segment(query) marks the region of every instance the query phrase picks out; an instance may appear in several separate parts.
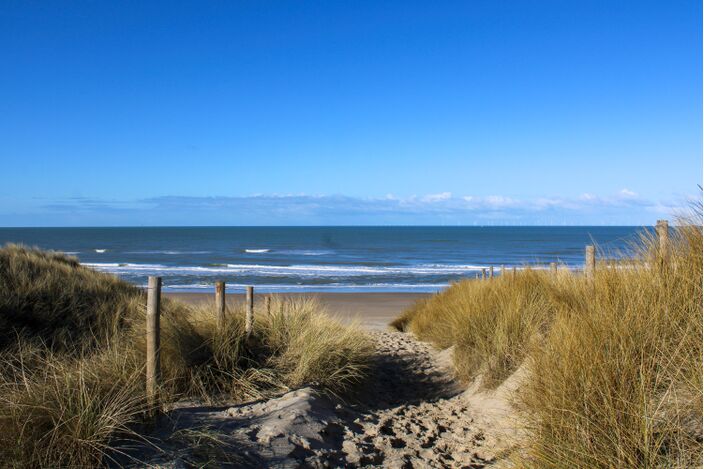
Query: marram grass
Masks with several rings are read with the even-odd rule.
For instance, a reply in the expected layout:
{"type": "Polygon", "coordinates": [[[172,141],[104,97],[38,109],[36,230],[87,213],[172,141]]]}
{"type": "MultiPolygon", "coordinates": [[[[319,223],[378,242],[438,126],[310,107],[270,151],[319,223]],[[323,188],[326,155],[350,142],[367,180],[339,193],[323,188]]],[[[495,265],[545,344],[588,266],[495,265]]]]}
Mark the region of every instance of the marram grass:
{"type": "MultiPolygon", "coordinates": [[[[145,393],[145,293],[116,278],[81,266],[72,258],[13,245],[0,249],[0,460],[5,467],[92,467],[104,465],[117,455],[114,441],[141,438],[135,429],[149,417],[145,393]]],[[[214,306],[193,307],[163,298],[162,304],[161,331],[163,387],[159,390],[162,404],[186,397],[212,401],[262,398],[307,383],[332,393],[340,393],[363,379],[372,348],[368,339],[356,326],[344,326],[326,317],[319,304],[309,299],[289,300],[274,297],[268,312],[258,307],[252,339],[244,339],[244,310],[229,310],[224,326],[217,328],[214,306]]]]}
{"type": "Polygon", "coordinates": [[[495,387],[525,363],[530,372],[516,394],[517,406],[529,431],[529,447],[520,464],[525,467],[556,468],[655,468],[702,467],[702,236],[700,212],[694,216],[694,224],[684,219],[672,232],[668,261],[662,262],[656,238],[645,232],[635,247],[636,261],[625,266],[599,264],[593,281],[565,271],[555,274],[527,270],[490,281],[464,281],[414,306],[396,320],[394,324],[442,347],[455,346],[455,368],[464,380],[481,379],[485,387],[495,387]]]}

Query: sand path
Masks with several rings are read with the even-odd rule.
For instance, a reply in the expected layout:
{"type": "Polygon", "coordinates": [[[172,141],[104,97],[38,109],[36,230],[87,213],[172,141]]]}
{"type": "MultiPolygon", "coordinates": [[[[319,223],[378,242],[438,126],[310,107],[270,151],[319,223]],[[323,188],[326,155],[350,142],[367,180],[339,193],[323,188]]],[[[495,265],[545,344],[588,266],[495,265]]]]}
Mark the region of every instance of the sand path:
{"type": "Polygon", "coordinates": [[[377,342],[375,364],[370,383],[359,404],[351,410],[359,414],[352,421],[359,426],[347,428],[342,446],[346,463],[356,466],[376,466],[406,468],[417,467],[462,467],[471,468],[485,467],[494,457],[484,449],[484,432],[469,415],[468,406],[463,394],[464,389],[452,377],[450,352],[440,352],[404,333],[374,331],[373,335],[377,342]]]}
{"type": "Polygon", "coordinates": [[[150,467],[185,467],[209,462],[216,467],[265,467],[286,468],[303,467],[474,468],[485,467],[493,462],[494,454],[485,436],[485,425],[473,419],[463,389],[453,380],[449,365],[449,353],[437,351],[407,334],[397,332],[369,331],[377,342],[370,379],[355,396],[355,401],[342,403],[320,394],[308,386],[269,400],[234,406],[212,407],[183,406],[168,413],[152,434],[164,442],[147,454],[141,450],[140,460],[148,460],[150,467]]]}

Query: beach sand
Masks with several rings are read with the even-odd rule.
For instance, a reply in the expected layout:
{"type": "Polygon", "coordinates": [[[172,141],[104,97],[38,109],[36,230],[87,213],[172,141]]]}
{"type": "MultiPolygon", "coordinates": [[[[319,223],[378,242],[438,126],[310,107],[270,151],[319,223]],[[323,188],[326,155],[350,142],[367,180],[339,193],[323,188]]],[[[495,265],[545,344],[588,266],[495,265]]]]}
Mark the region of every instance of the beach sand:
{"type": "MultiPolygon", "coordinates": [[[[515,444],[514,417],[510,412],[504,384],[495,390],[482,391],[475,387],[465,391],[465,384],[455,380],[452,364],[452,349],[440,351],[406,333],[387,331],[369,331],[369,337],[376,343],[365,385],[356,390],[353,398],[341,400],[320,392],[310,385],[296,388],[270,399],[242,402],[206,404],[185,400],[174,406],[147,437],[157,445],[136,444],[138,464],[128,467],[177,467],[180,461],[202,462],[203,454],[214,455],[229,466],[246,468],[341,467],[438,468],[461,467],[489,467],[515,444]],[[183,439],[189,435],[207,435],[207,439],[183,439]]],[[[355,302],[354,295],[345,294],[339,300],[347,306],[355,302]]],[[[383,303],[398,300],[375,294],[372,299],[383,303]]],[[[207,296],[185,298],[191,301],[207,300],[207,296]]],[[[506,382],[512,382],[512,391],[520,383],[510,377],[506,382]]]]}
{"type": "MultiPolygon", "coordinates": [[[[316,298],[323,304],[330,315],[344,322],[358,321],[364,328],[379,330],[385,330],[390,322],[416,301],[431,295],[427,293],[388,293],[286,293],[276,294],[286,297],[312,296],[316,298]]],[[[165,296],[189,303],[200,303],[214,301],[214,293],[190,293],[164,292],[165,296]]],[[[233,304],[244,301],[244,295],[240,293],[231,293],[227,292],[227,304],[233,304]]],[[[257,294],[255,288],[255,301],[261,300],[267,294],[257,294]]]]}
{"type": "MultiPolygon", "coordinates": [[[[498,461],[517,442],[508,397],[520,383],[520,377],[507,379],[512,389],[483,390],[457,381],[453,369],[453,349],[439,350],[409,334],[386,330],[390,321],[415,301],[429,295],[416,293],[323,293],[311,294],[291,293],[284,296],[315,296],[326,306],[332,316],[348,321],[357,319],[369,330],[369,337],[375,345],[364,386],[355,391],[354,398],[338,399],[318,391],[313,384],[289,390],[270,399],[245,402],[207,404],[184,401],[173,407],[149,437],[159,442],[158,446],[137,445],[138,458],[151,467],[173,467],[181,460],[198,461],[204,444],[198,440],[182,440],[180,435],[199,434],[204,429],[211,433],[208,441],[217,442],[215,454],[237,467],[422,467],[435,468],[458,467],[486,467],[498,461]]],[[[191,303],[214,302],[214,293],[164,293],[169,297],[191,303]]],[[[242,294],[228,294],[228,303],[244,302],[242,294]]],[[[267,295],[254,295],[260,301],[267,295]]]]}

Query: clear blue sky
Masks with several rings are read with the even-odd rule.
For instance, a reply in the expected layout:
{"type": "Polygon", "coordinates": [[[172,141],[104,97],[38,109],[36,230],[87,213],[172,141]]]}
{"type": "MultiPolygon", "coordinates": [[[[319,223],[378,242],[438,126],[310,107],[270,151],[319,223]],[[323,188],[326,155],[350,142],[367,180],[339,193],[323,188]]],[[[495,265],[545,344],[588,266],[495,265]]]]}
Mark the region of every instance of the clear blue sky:
{"type": "Polygon", "coordinates": [[[195,1],[190,2],[8,1],[0,3],[0,226],[330,224],[644,224],[666,215],[691,196],[698,197],[702,174],[702,14],[700,1],[351,1],[195,1]]]}

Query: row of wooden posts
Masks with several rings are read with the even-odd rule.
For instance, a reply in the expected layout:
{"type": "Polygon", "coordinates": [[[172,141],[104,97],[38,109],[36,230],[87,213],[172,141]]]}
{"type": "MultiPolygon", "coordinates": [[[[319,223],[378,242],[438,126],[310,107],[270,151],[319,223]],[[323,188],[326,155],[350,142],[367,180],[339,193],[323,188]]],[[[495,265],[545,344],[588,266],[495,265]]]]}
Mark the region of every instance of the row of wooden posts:
{"type": "MultiPolygon", "coordinates": [[[[491,279],[495,277],[495,271],[494,266],[489,266],[489,268],[481,268],[481,274],[477,274],[477,278],[481,278],[483,280],[487,279],[491,279]]],[[[551,272],[557,272],[557,268],[558,264],[555,262],[551,262],[549,265],[551,272]]],[[[502,276],[506,275],[506,269],[505,265],[500,265],[500,272],[502,276]]],[[[514,265],[512,268],[512,274],[516,275],[517,269],[514,265]]]]}
{"type": "MultiPolygon", "coordinates": [[[[664,260],[668,258],[669,232],[669,224],[667,220],[658,220],[656,226],[656,234],[658,239],[659,257],[664,260]]],[[[596,252],[594,244],[585,246],[585,264],[584,273],[587,278],[592,278],[594,274],[596,263],[596,252]]],[[[494,266],[488,267],[488,276],[486,267],[481,269],[481,280],[494,278],[494,266]]],[[[555,262],[550,262],[549,267],[551,272],[556,273],[559,265],[555,262]]],[[[501,276],[505,275],[506,271],[505,266],[501,264],[501,276]]],[[[514,276],[516,272],[515,265],[512,269],[514,276]]],[[[480,278],[479,273],[476,278],[480,278]]]]}
{"type": "MultiPolygon", "coordinates": [[[[162,278],[157,276],[150,276],[148,280],[147,295],[146,334],[146,395],[151,408],[156,410],[157,394],[161,380],[160,357],[160,310],[162,278]]],[[[224,281],[220,281],[215,284],[215,301],[218,326],[222,326],[226,318],[226,294],[224,281]]],[[[245,291],[245,303],[246,307],[245,326],[246,337],[250,336],[252,331],[254,318],[254,286],[246,286],[245,291]]],[[[656,233],[659,241],[660,259],[666,259],[668,254],[669,234],[668,220],[658,220],[656,226],[656,233]]],[[[584,273],[587,278],[593,278],[596,264],[594,245],[587,245],[585,249],[585,266],[584,273]]],[[[558,266],[556,262],[549,263],[551,272],[556,273],[558,266]]],[[[490,265],[488,278],[494,278],[494,267],[490,265]]],[[[482,269],[481,278],[487,279],[487,269],[482,269]]],[[[500,274],[505,275],[506,269],[502,264],[500,274]]],[[[515,276],[516,267],[511,268],[515,276]]]]}
{"type": "MultiPolygon", "coordinates": [[[[495,274],[494,266],[489,266],[489,268],[481,268],[481,274],[477,274],[477,278],[481,278],[482,280],[494,278],[495,274]]],[[[549,267],[551,272],[556,273],[559,265],[555,262],[550,262],[549,267]]],[[[505,265],[500,265],[500,272],[503,277],[506,273],[506,269],[505,265]]],[[[514,266],[512,269],[512,273],[515,275],[518,269],[514,266]]],[[[592,248],[594,246],[587,246],[587,249],[592,248]]],[[[589,258],[589,250],[587,253],[587,259],[589,258]]],[[[592,250],[592,256],[593,254],[593,249],[592,250]]],[[[587,265],[589,261],[587,260],[587,265]]]]}
{"type": "MultiPolygon", "coordinates": [[[[160,350],[160,323],[162,278],[158,276],[148,276],[146,323],[146,390],[147,400],[151,409],[155,412],[158,399],[158,390],[161,383],[160,350]]],[[[224,281],[220,281],[215,284],[215,298],[217,326],[221,327],[226,321],[226,293],[224,281]]],[[[246,286],[245,291],[245,335],[248,339],[253,331],[254,313],[254,286],[246,286]]]]}

